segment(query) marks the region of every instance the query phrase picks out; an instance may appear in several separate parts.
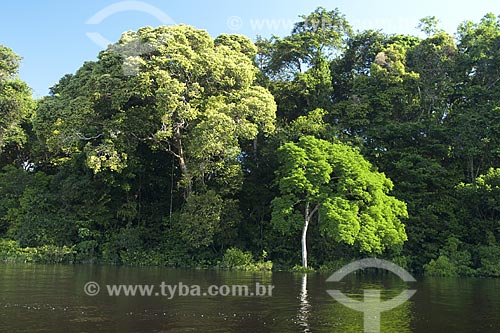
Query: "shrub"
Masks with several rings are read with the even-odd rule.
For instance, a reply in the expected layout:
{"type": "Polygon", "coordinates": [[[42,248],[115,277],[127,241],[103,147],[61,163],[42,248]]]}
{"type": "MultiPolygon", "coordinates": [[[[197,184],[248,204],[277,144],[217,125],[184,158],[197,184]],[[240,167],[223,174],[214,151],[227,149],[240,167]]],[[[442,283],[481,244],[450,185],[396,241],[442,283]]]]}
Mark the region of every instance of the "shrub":
{"type": "Polygon", "coordinates": [[[458,239],[454,237],[448,237],[446,244],[440,252],[440,256],[435,260],[431,260],[428,264],[424,265],[424,270],[426,275],[437,276],[473,276],[478,273],[472,267],[471,253],[467,250],[459,250],[463,247],[463,243],[458,239]]]}
{"type": "Polygon", "coordinates": [[[44,263],[70,263],[74,262],[76,252],[74,247],[68,247],[66,246],[60,247],[52,245],[46,245],[38,247],[20,247],[17,241],[1,239],[0,242],[0,260],[6,262],[44,263]]]}
{"type": "Polygon", "coordinates": [[[313,267],[307,266],[309,267],[304,267],[301,265],[295,265],[292,269],[293,272],[302,273],[311,273],[315,272],[315,269],[313,267]]]}
{"type": "Polygon", "coordinates": [[[432,259],[429,263],[424,265],[424,270],[426,275],[433,276],[452,277],[458,275],[457,268],[450,260],[447,256],[440,255],[436,260],[432,259]]]}
{"type": "Polygon", "coordinates": [[[272,262],[265,260],[268,253],[264,252],[260,261],[254,261],[253,256],[250,252],[246,251],[246,252],[234,247],[226,250],[220,265],[222,268],[234,270],[253,271],[268,271],[272,270],[272,262]]]}
{"type": "Polygon", "coordinates": [[[76,255],[76,259],[78,262],[82,262],[91,263],[95,261],[96,261],[98,253],[98,242],[95,240],[84,240],[77,244],[75,248],[77,253],[76,255]]]}
{"type": "Polygon", "coordinates": [[[480,264],[480,268],[478,270],[481,275],[488,276],[496,277],[500,276],[500,246],[491,245],[489,246],[484,246],[480,247],[478,252],[480,264]]]}
{"type": "Polygon", "coordinates": [[[253,262],[253,255],[249,252],[244,252],[240,249],[234,247],[227,249],[224,255],[222,263],[225,267],[230,268],[234,268],[249,265],[253,262]]]}

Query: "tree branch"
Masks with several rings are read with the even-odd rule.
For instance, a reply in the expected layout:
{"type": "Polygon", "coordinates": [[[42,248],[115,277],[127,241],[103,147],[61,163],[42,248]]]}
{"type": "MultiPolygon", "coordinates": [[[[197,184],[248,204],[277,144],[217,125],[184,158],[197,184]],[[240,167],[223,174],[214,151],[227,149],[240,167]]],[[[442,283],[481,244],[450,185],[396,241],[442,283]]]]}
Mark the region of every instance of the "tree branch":
{"type": "Polygon", "coordinates": [[[310,213],[308,217],[308,219],[311,219],[316,212],[317,212],[321,205],[319,202],[313,209],[310,213]]]}

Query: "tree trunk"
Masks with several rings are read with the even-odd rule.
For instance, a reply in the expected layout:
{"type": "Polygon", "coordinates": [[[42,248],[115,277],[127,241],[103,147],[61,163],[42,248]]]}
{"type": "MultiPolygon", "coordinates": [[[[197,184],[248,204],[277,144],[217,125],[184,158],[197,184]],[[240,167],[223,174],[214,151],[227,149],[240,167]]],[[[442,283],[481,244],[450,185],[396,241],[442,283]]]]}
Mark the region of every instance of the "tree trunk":
{"type": "Polygon", "coordinates": [[[307,233],[310,222],[315,213],[317,212],[321,204],[317,204],[311,212],[310,209],[310,203],[308,200],[306,203],[304,219],[304,224],[302,232],[301,242],[302,248],[302,266],[305,268],[309,267],[308,266],[307,253],[307,233]]]}
{"type": "Polygon", "coordinates": [[[301,244],[302,246],[302,265],[305,269],[306,268],[308,267],[307,256],[307,233],[310,220],[309,211],[309,202],[306,203],[305,215],[305,219],[302,234],[301,244]]]}
{"type": "Polygon", "coordinates": [[[192,190],[192,182],[191,177],[189,174],[185,160],[183,155],[179,153],[179,157],[178,159],[183,178],[184,183],[185,181],[184,190],[184,199],[188,198],[192,190]]]}
{"type": "Polygon", "coordinates": [[[175,132],[174,141],[174,145],[177,150],[176,156],[178,160],[181,171],[184,184],[184,199],[186,200],[189,196],[192,190],[192,180],[188,170],[183,151],[182,142],[180,137],[181,135],[179,127],[175,132]]]}

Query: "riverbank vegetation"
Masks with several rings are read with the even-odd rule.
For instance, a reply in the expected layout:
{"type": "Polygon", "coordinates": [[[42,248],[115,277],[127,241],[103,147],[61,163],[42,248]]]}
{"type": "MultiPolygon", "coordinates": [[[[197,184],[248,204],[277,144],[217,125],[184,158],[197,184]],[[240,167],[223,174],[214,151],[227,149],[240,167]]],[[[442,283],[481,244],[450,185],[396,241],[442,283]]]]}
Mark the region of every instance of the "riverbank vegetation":
{"type": "Polygon", "coordinates": [[[84,63],[76,73],[66,75],[50,89],[50,95],[33,101],[29,87],[17,77],[21,58],[4,45],[0,49],[0,261],[101,263],[254,270],[293,269],[299,271],[330,269],[357,258],[372,256],[387,258],[416,273],[447,276],[469,275],[500,276],[500,20],[490,13],[478,22],[462,22],[454,36],[440,29],[435,17],[421,19],[420,28],[426,37],[386,34],[380,31],[354,31],[340,11],[320,8],[301,18],[287,37],[260,38],[254,43],[242,35],[222,35],[212,39],[206,31],[183,25],[154,28],[147,27],[124,33],[120,40],[100,53],[96,61],[84,63]]]}

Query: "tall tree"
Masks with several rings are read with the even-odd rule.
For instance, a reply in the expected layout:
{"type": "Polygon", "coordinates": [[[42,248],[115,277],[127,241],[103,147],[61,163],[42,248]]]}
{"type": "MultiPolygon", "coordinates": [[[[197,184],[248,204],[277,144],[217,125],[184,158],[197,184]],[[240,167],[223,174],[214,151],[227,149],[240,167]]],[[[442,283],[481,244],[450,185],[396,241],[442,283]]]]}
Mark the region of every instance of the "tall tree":
{"type": "Polygon", "coordinates": [[[317,108],[329,109],[331,105],[332,86],[329,62],[344,46],[346,38],[353,32],[345,17],[336,8],[332,12],[320,7],[310,14],[301,16],[301,20],[295,24],[291,34],[283,38],[273,37],[267,41],[262,39],[256,43],[259,47],[259,66],[271,81],[270,88],[279,104],[278,115],[290,121],[317,108]]]}
{"type": "Polygon", "coordinates": [[[18,71],[21,58],[10,49],[0,44],[0,149],[2,165],[15,161],[21,164],[26,161],[26,157],[22,156],[22,149],[27,141],[27,131],[29,131],[28,120],[34,107],[34,103],[31,96],[31,91],[27,84],[18,78],[18,71]]]}
{"type": "Polygon", "coordinates": [[[401,218],[407,217],[406,204],[389,195],[393,185],[385,175],[374,170],[371,164],[364,159],[357,150],[340,143],[333,143],[310,136],[304,136],[296,143],[290,142],[283,145],[278,151],[280,166],[278,170],[278,182],[281,195],[273,200],[272,221],[278,229],[285,233],[292,233],[301,227],[302,266],[308,267],[307,244],[307,234],[310,223],[316,218],[323,234],[335,241],[357,246],[360,251],[368,253],[381,253],[385,249],[397,245],[401,245],[407,238],[401,218]]]}
{"type": "Polygon", "coordinates": [[[273,132],[276,106],[272,95],[265,89],[255,84],[256,68],[252,62],[256,49],[247,38],[234,36],[222,36],[214,40],[204,31],[180,25],[171,27],[143,28],[136,32],[126,32],[119,42],[100,54],[98,62],[85,64],[74,76],[65,77],[52,91],[52,95],[41,102],[35,120],[36,129],[46,142],[50,150],[64,158],[74,153],[83,153],[86,157],[87,165],[97,173],[105,170],[120,171],[127,167],[127,162],[141,143],[145,143],[151,149],[165,151],[175,157],[182,176],[180,183],[187,198],[195,185],[202,189],[213,184],[230,192],[239,187],[241,180],[241,168],[238,160],[241,153],[240,141],[253,140],[259,133],[266,134],[273,132]]]}
{"type": "Polygon", "coordinates": [[[452,153],[464,172],[465,176],[463,180],[473,184],[479,175],[486,172],[490,167],[497,167],[500,160],[498,149],[500,142],[500,127],[498,126],[500,118],[500,54],[498,50],[500,46],[500,20],[492,14],[487,14],[478,24],[468,21],[461,24],[458,30],[458,53],[454,78],[455,82],[455,88],[452,109],[449,119],[449,131],[453,138],[453,149],[452,153]]]}

